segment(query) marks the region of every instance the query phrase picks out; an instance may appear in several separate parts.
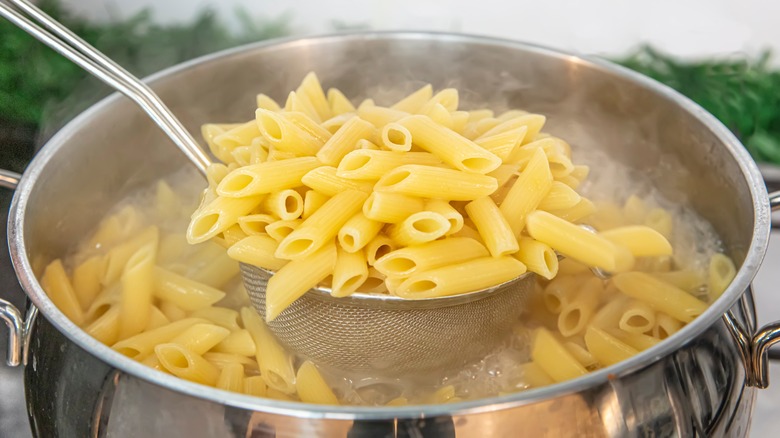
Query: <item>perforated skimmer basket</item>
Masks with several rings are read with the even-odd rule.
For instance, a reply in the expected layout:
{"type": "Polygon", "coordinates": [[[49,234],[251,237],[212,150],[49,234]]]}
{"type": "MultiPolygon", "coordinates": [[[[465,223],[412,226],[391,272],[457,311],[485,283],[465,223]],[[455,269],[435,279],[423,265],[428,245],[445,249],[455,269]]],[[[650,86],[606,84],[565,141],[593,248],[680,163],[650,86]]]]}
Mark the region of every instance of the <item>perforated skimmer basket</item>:
{"type": "MultiPolygon", "coordinates": [[[[535,283],[532,273],[488,289],[456,296],[421,300],[407,300],[385,294],[355,294],[349,297],[339,298],[332,297],[326,288],[311,289],[267,325],[284,345],[294,352],[319,364],[330,366],[349,372],[371,372],[389,376],[395,376],[437,369],[446,369],[480,358],[503,342],[523,312],[525,303],[535,283]]],[[[270,272],[247,264],[241,264],[243,279],[253,306],[261,316],[265,316],[265,294],[270,272]]]]}

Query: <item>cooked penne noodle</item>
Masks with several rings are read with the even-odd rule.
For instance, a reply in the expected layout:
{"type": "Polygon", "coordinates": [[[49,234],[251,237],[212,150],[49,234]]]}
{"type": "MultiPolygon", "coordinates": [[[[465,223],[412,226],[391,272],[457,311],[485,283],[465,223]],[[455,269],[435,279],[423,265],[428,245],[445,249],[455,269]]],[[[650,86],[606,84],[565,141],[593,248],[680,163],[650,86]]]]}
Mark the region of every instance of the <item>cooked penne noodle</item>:
{"type": "Polygon", "coordinates": [[[294,220],[290,220],[284,221],[280,220],[272,223],[266,226],[266,232],[270,237],[278,242],[280,242],[296,229],[303,223],[303,219],[296,219],[294,220]]]}
{"type": "Polygon", "coordinates": [[[410,215],[400,223],[388,227],[387,231],[387,235],[397,243],[403,246],[408,246],[417,245],[434,240],[445,235],[449,228],[449,221],[440,214],[428,211],[421,211],[410,215]]]}
{"type": "Polygon", "coordinates": [[[424,209],[425,205],[424,200],[418,197],[396,193],[374,192],[366,199],[362,207],[362,211],[365,217],[371,220],[384,223],[398,223],[403,221],[411,215],[424,209]]]}
{"type": "Polygon", "coordinates": [[[302,219],[306,219],[309,217],[325,203],[329,198],[329,197],[325,195],[314,190],[306,190],[303,200],[303,210],[301,216],[302,219]]]}
{"type": "Polygon", "coordinates": [[[643,351],[653,347],[659,343],[660,339],[645,334],[624,332],[626,331],[612,329],[607,331],[607,333],[627,345],[639,351],[643,351]]]}
{"type": "MultiPolygon", "coordinates": [[[[394,250],[399,246],[391,239],[385,235],[379,234],[366,245],[365,249],[367,261],[370,266],[374,266],[377,260],[394,250]]],[[[369,277],[371,277],[371,270],[369,270],[369,277]]]]}
{"type": "Polygon", "coordinates": [[[159,344],[154,349],[156,355],[160,363],[165,370],[178,377],[194,382],[212,386],[216,384],[219,377],[220,371],[201,356],[190,351],[180,345],[172,344],[159,344]]]}
{"type": "Polygon", "coordinates": [[[440,103],[435,103],[432,105],[427,105],[418,112],[420,115],[424,115],[428,117],[439,125],[447,128],[448,129],[452,130],[453,124],[451,113],[440,103]]]}
{"type": "Polygon", "coordinates": [[[689,269],[683,269],[685,270],[662,272],[653,272],[652,275],[661,280],[688,292],[693,292],[701,288],[708,283],[707,282],[704,273],[697,270],[689,269]]]}
{"type": "Polygon", "coordinates": [[[559,267],[559,262],[557,254],[547,245],[543,243],[527,237],[522,237],[518,243],[518,251],[513,255],[526,266],[529,271],[549,280],[553,279],[557,275],[559,267]]]}
{"type": "Polygon", "coordinates": [[[198,323],[189,327],[168,342],[185,348],[189,351],[195,354],[202,355],[210,350],[229,336],[230,330],[223,327],[207,323],[198,323]]]}
{"type": "Polygon", "coordinates": [[[266,227],[279,219],[269,214],[249,214],[238,219],[238,224],[241,230],[248,236],[263,235],[267,235],[266,227]]]}
{"type": "Polygon", "coordinates": [[[256,357],[263,379],[269,387],[286,394],[291,394],[295,392],[295,372],[293,367],[292,358],[280,344],[269,330],[260,316],[253,309],[245,307],[241,309],[241,316],[244,327],[249,331],[255,343],[258,353],[256,357]]]}
{"type": "Polygon", "coordinates": [[[378,129],[381,129],[387,125],[396,122],[401,119],[410,115],[408,112],[377,106],[366,106],[361,108],[357,113],[360,118],[370,123],[378,129]]]}
{"type": "Polygon", "coordinates": [[[256,97],[257,108],[260,108],[276,112],[280,112],[281,108],[277,102],[272,98],[262,93],[258,93],[256,97]]]}
{"type": "Polygon", "coordinates": [[[103,257],[99,256],[92,256],[84,261],[74,268],[72,279],[72,285],[74,293],[79,304],[82,309],[87,309],[100,292],[101,288],[100,279],[102,273],[104,261],[103,257]]]}
{"type": "Polygon", "coordinates": [[[441,162],[437,157],[427,152],[410,152],[401,154],[396,152],[365,149],[358,149],[348,153],[341,161],[338,165],[337,171],[337,175],[344,178],[360,180],[377,180],[389,171],[401,165],[410,164],[435,165],[441,162]]]}
{"type": "Polygon", "coordinates": [[[646,304],[637,300],[632,300],[626,307],[618,323],[618,328],[624,332],[640,334],[648,332],[655,326],[656,318],[655,311],[646,304]]]}
{"type": "Polygon", "coordinates": [[[535,210],[550,190],[553,181],[545,154],[541,150],[537,150],[525,168],[506,194],[499,209],[510,225],[516,237],[524,230],[527,215],[535,210]]]}
{"type": "Polygon", "coordinates": [[[521,126],[521,127],[486,137],[482,136],[474,140],[474,143],[484,148],[497,156],[504,162],[509,162],[509,159],[515,151],[521,144],[527,133],[527,126],[521,126]]]}
{"type": "Polygon", "coordinates": [[[128,261],[132,255],[142,247],[150,244],[155,245],[159,240],[159,229],[155,226],[150,226],[128,240],[111,248],[104,257],[103,272],[101,276],[101,285],[108,286],[114,284],[120,277],[128,261]]]}
{"type": "Polygon", "coordinates": [[[504,121],[497,120],[499,123],[481,134],[484,137],[488,137],[522,127],[526,127],[527,131],[523,141],[524,145],[535,140],[537,135],[547,119],[543,115],[527,113],[504,121]]]}
{"type": "Polygon", "coordinates": [[[553,182],[547,194],[540,202],[538,206],[539,210],[551,211],[567,209],[574,207],[581,201],[582,197],[570,187],[558,181],[553,181],[553,182]]]}
{"type": "Polygon", "coordinates": [[[446,88],[441,90],[432,96],[430,100],[417,110],[417,113],[424,113],[427,111],[427,107],[439,104],[443,106],[448,111],[456,111],[459,103],[459,94],[457,89],[453,88],[446,88]]]}
{"type": "Polygon", "coordinates": [[[314,155],[324,143],[321,139],[314,136],[309,132],[280,113],[275,112],[263,109],[256,109],[256,125],[263,136],[275,149],[286,152],[290,152],[300,156],[308,155],[309,156],[314,155]]]}
{"type": "Polygon", "coordinates": [[[555,338],[551,332],[543,328],[539,328],[534,332],[532,343],[531,357],[534,363],[540,367],[542,371],[554,381],[559,382],[572,379],[583,375],[588,372],[567,349],[559,342],[555,338]]]}
{"type": "Polygon", "coordinates": [[[626,307],[627,307],[631,299],[621,294],[612,299],[608,300],[595,314],[591,320],[589,325],[606,330],[612,329],[617,327],[626,307]]]}
{"type": "Polygon", "coordinates": [[[173,303],[168,301],[164,301],[160,303],[159,307],[164,316],[171,322],[181,320],[187,318],[187,313],[185,310],[173,303]]]}
{"type": "Polygon", "coordinates": [[[235,310],[223,307],[209,307],[193,311],[190,316],[194,318],[201,318],[222,327],[234,332],[241,329],[238,322],[239,313],[235,310]]]}
{"type": "Polygon", "coordinates": [[[349,99],[339,90],[335,88],[330,88],[327,93],[327,100],[334,117],[342,114],[355,112],[356,109],[349,99]]]}
{"type": "Polygon", "coordinates": [[[236,363],[234,364],[230,364],[222,368],[215,384],[216,388],[228,391],[237,392],[242,392],[244,388],[244,369],[242,365],[236,363]]]}
{"type": "Polygon", "coordinates": [[[258,236],[250,236],[236,243],[229,248],[227,254],[233,259],[239,262],[248,264],[272,271],[276,271],[282,268],[288,261],[274,256],[279,243],[274,239],[268,236],[258,236]]]}
{"type": "Polygon", "coordinates": [[[722,295],[736,275],[736,269],[732,259],[723,254],[717,253],[711,257],[708,272],[708,288],[710,299],[714,301],[722,295]]]}
{"type": "Polygon", "coordinates": [[[555,383],[553,379],[535,362],[528,362],[518,366],[522,374],[522,380],[528,384],[531,388],[549,385],[555,383]]]}
{"type": "Polygon", "coordinates": [[[332,111],[328,100],[320,84],[319,80],[314,72],[309,72],[304,78],[296,91],[297,95],[304,97],[314,109],[320,120],[326,120],[332,117],[332,111]]]}
{"type": "MultiPolygon", "coordinates": [[[[355,252],[359,251],[378,235],[384,225],[382,222],[377,221],[367,218],[363,212],[358,212],[347,221],[339,230],[337,235],[339,244],[341,248],[348,252],[355,252]]],[[[364,205],[364,209],[366,204],[371,198],[369,197],[364,205]]]]}
{"type": "Polygon", "coordinates": [[[390,151],[401,152],[407,152],[411,150],[412,146],[412,135],[408,128],[398,123],[387,123],[382,129],[380,133],[380,144],[390,151]]]}
{"type": "Polygon", "coordinates": [[[80,305],[75,292],[65,271],[60,259],[56,259],[47,266],[41,279],[41,285],[57,308],[69,319],[79,326],[85,322],[85,315],[80,305]]]}
{"type": "Polygon", "coordinates": [[[660,233],[650,227],[634,225],[615,228],[601,232],[600,235],[615,244],[626,247],[636,257],[642,257],[665,256],[672,255],[672,247],[668,240],[660,233]]]}
{"type": "Polygon", "coordinates": [[[347,190],[332,197],[326,203],[279,243],[275,253],[276,257],[291,260],[296,260],[308,256],[335,238],[340,228],[354,215],[359,212],[367,197],[365,192],[354,190],[347,190]]]}
{"type": "Polygon", "coordinates": [[[433,88],[429,83],[405,97],[390,107],[393,109],[410,113],[415,113],[430,100],[433,94],[433,88]]]}
{"type": "Polygon", "coordinates": [[[683,322],[690,322],[706,310],[707,304],[678,288],[662,281],[648,274],[640,272],[630,272],[615,275],[611,281],[622,293],[645,303],[658,311],[663,312],[683,322]]]}
{"type": "Polygon", "coordinates": [[[241,198],[294,188],[300,186],[304,175],[316,168],[322,166],[315,157],[299,157],[278,161],[266,162],[242,167],[231,172],[220,182],[217,191],[219,196],[241,198]]]}
{"type": "Polygon", "coordinates": [[[375,192],[396,193],[425,198],[468,201],[489,195],[498,188],[496,179],[488,176],[474,173],[468,173],[457,170],[421,165],[402,165],[388,172],[374,185],[375,192]]]}
{"type": "Polygon", "coordinates": [[[250,145],[254,139],[260,136],[261,134],[255,121],[250,121],[246,123],[240,124],[213,137],[212,142],[214,146],[212,152],[222,161],[226,163],[232,162],[232,153],[237,147],[250,145]]]}
{"type": "Polygon", "coordinates": [[[283,220],[293,220],[298,218],[302,215],[304,203],[302,196],[294,190],[287,189],[272,193],[265,197],[262,205],[267,212],[283,220]]]}
{"type": "Polygon", "coordinates": [[[483,241],[493,257],[499,257],[517,252],[519,248],[517,240],[508,222],[492,199],[488,197],[481,197],[469,203],[465,206],[466,211],[469,217],[474,223],[481,236],[483,241]]]}
{"type": "Polygon", "coordinates": [[[110,307],[107,311],[95,319],[85,328],[84,327],[85,332],[102,343],[109,345],[113,344],[118,340],[120,325],[120,318],[121,310],[120,306],[116,305],[110,307]]]}
{"type": "Polygon", "coordinates": [[[303,184],[308,187],[329,197],[332,197],[346,190],[359,190],[367,193],[371,191],[373,185],[369,182],[365,182],[352,180],[338,176],[336,167],[327,166],[321,166],[307,173],[302,180],[303,184]]]}
{"type": "Polygon", "coordinates": [[[410,116],[399,121],[398,124],[406,128],[411,134],[413,143],[423,149],[434,154],[443,161],[462,171],[479,174],[484,174],[494,170],[501,164],[501,159],[494,154],[482,148],[473,142],[451,130],[441,126],[427,116],[410,116]]]}
{"type": "Polygon", "coordinates": [[[336,247],[332,240],[323,244],[313,252],[308,252],[283,266],[268,281],[266,293],[266,321],[272,321],[291,304],[310,289],[314,287],[333,273],[336,257],[336,247]]]}
{"type": "MultiPolygon", "coordinates": [[[[153,305],[151,309],[149,322],[143,331],[149,331],[161,327],[170,323],[171,322],[165,315],[158,307],[153,305]]],[[[114,342],[106,343],[107,344],[111,344],[114,342]]]]}
{"type": "Polygon", "coordinates": [[[366,293],[383,293],[388,292],[385,283],[386,277],[374,268],[370,267],[368,271],[368,276],[365,282],[358,288],[361,292],[366,293]]]}
{"type": "Polygon", "coordinates": [[[444,235],[450,235],[456,233],[461,230],[464,224],[464,220],[463,215],[450,205],[449,201],[438,199],[430,199],[425,202],[425,210],[436,213],[447,219],[450,225],[449,229],[444,235]]]}
{"type": "Polygon", "coordinates": [[[226,293],[205,284],[197,282],[193,280],[159,267],[154,267],[154,284],[155,296],[162,300],[170,302],[188,311],[195,311],[212,305],[223,298],[226,293]]]}
{"type": "Polygon", "coordinates": [[[360,286],[365,282],[368,277],[368,270],[367,261],[365,255],[362,251],[352,252],[348,252],[339,247],[337,249],[337,256],[333,272],[333,277],[331,289],[331,295],[335,297],[341,297],[348,296],[357,291],[360,286]]]}
{"type": "Polygon", "coordinates": [[[245,377],[244,382],[243,390],[242,392],[248,395],[259,397],[265,397],[267,393],[267,386],[264,381],[262,376],[253,376],[249,377],[245,377]]]}
{"type": "Polygon", "coordinates": [[[505,256],[500,258],[488,257],[482,257],[456,264],[429,270],[412,275],[398,287],[395,294],[408,299],[418,299],[452,295],[480,290],[515,279],[526,272],[526,268],[522,263],[511,257],[505,256]]]}
{"type": "Polygon", "coordinates": [[[598,362],[594,356],[584,347],[572,341],[568,341],[563,344],[566,349],[581,365],[587,369],[593,369],[598,367],[598,362]]]}
{"type": "Polygon", "coordinates": [[[154,289],[154,268],[156,260],[156,244],[150,244],[141,248],[130,257],[121,277],[120,316],[119,338],[124,339],[143,331],[148,324],[151,316],[152,300],[154,289]]]}
{"type": "Polygon", "coordinates": [[[155,346],[166,343],[188,328],[196,324],[206,322],[205,320],[197,318],[188,318],[173,322],[165,326],[152,330],[143,332],[129,338],[120,341],[112,345],[111,348],[120,353],[133,359],[137,359],[145,357],[153,352],[155,346]]]}
{"type": "Polygon", "coordinates": [[[656,208],[649,211],[645,219],[645,225],[657,231],[665,237],[670,239],[673,228],[673,221],[671,215],[665,210],[660,208],[656,208]]]}
{"type": "Polygon", "coordinates": [[[561,210],[553,210],[548,212],[560,218],[573,223],[578,223],[592,215],[596,210],[595,205],[589,200],[583,197],[576,205],[570,208],[561,210]]]}
{"type": "Polygon", "coordinates": [[[456,264],[477,258],[489,256],[489,252],[482,244],[473,239],[461,237],[452,237],[441,240],[437,240],[423,244],[394,250],[384,255],[374,263],[374,267],[385,276],[392,277],[407,277],[415,273],[425,271],[444,266],[456,264]]]}
{"type": "Polygon", "coordinates": [[[338,399],[323,378],[313,363],[309,361],[304,361],[297,371],[295,384],[297,393],[301,400],[306,403],[324,404],[331,405],[339,405],[338,399]]]}
{"type": "Polygon", "coordinates": [[[238,222],[238,218],[245,215],[260,204],[263,196],[253,196],[242,198],[232,198],[219,196],[203,208],[195,212],[187,230],[187,236],[188,242],[192,244],[204,242],[222,232],[238,222]]]}
{"type": "Polygon", "coordinates": [[[374,126],[356,116],[354,116],[341,126],[325,144],[317,151],[316,156],[319,161],[330,166],[337,166],[347,154],[355,149],[359,139],[371,139],[376,137],[376,130],[374,126]]]}
{"type": "Polygon", "coordinates": [[[653,328],[652,332],[652,336],[661,340],[665,339],[674,334],[682,328],[683,324],[678,320],[664,313],[659,312],[656,316],[656,324],[653,328]]]}
{"type": "Polygon", "coordinates": [[[576,293],[569,296],[569,302],[562,307],[558,319],[557,327],[561,335],[565,337],[570,337],[579,334],[584,331],[590,321],[593,317],[603,291],[602,281],[597,278],[591,278],[579,287],[576,293]]]}
{"type": "Polygon", "coordinates": [[[607,366],[612,365],[622,361],[638,353],[638,351],[622,342],[601,329],[592,326],[587,329],[584,339],[588,350],[601,364],[607,366]]]}
{"type": "Polygon", "coordinates": [[[248,330],[241,329],[232,332],[212,348],[211,351],[222,353],[251,357],[256,355],[256,345],[248,330]]]}

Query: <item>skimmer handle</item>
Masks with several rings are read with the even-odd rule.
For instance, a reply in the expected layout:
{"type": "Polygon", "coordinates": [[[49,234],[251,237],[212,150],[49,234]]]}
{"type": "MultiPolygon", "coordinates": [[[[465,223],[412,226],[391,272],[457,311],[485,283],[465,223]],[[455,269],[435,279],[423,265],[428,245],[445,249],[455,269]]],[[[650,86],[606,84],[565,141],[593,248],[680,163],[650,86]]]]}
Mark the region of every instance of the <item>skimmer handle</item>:
{"type": "Polygon", "coordinates": [[[212,162],[197,142],[159,97],[144,83],[57,21],[26,0],[0,0],[0,15],[96,77],[128,97],[140,106],[171,139],[204,176],[207,168],[212,162]]]}

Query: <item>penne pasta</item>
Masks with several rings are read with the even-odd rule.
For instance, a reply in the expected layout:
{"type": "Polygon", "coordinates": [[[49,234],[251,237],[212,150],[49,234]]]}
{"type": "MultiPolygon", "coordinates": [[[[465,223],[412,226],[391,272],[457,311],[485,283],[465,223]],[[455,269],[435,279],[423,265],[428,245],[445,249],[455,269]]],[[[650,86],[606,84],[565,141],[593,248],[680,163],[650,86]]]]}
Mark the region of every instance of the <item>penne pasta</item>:
{"type": "Polygon", "coordinates": [[[284,394],[291,394],[295,392],[295,372],[293,368],[292,358],[277,341],[258,314],[254,310],[244,307],[240,313],[244,327],[249,331],[255,343],[258,353],[256,357],[262,377],[269,389],[272,388],[284,394]]]}
{"type": "Polygon", "coordinates": [[[302,179],[304,185],[328,197],[332,197],[346,190],[356,190],[363,191],[367,193],[371,191],[372,185],[370,182],[356,181],[341,177],[337,175],[337,168],[329,166],[321,166],[307,173],[302,179]]]}
{"type": "Polygon", "coordinates": [[[374,192],[366,199],[362,207],[363,214],[366,218],[377,222],[386,223],[398,223],[403,221],[411,215],[424,209],[425,203],[422,198],[396,193],[374,192]]]}
{"type": "Polygon", "coordinates": [[[408,164],[434,165],[442,162],[435,156],[426,152],[410,152],[402,154],[390,151],[363,149],[350,151],[338,164],[337,175],[344,178],[359,180],[378,180],[387,172],[399,166],[408,164]]]}
{"type": "Polygon", "coordinates": [[[288,261],[274,256],[279,243],[274,239],[268,236],[258,236],[250,236],[236,243],[229,248],[227,254],[233,259],[239,262],[248,264],[272,271],[276,271],[282,268],[288,261]]]}
{"type": "Polygon", "coordinates": [[[339,247],[337,250],[336,262],[333,270],[333,277],[331,289],[331,295],[338,297],[348,296],[357,291],[360,286],[368,279],[368,270],[367,261],[365,255],[362,251],[352,252],[348,252],[339,247]]]}
{"type": "Polygon", "coordinates": [[[282,220],[293,220],[298,218],[302,215],[304,203],[302,196],[294,190],[287,189],[272,193],[265,197],[262,205],[267,212],[282,220]]]}
{"type": "Polygon", "coordinates": [[[154,293],[157,298],[174,304],[188,311],[195,311],[212,305],[224,298],[225,293],[210,286],[206,285],[159,267],[154,267],[154,293]]]}
{"type": "Polygon", "coordinates": [[[533,337],[531,355],[534,363],[548,376],[555,382],[560,382],[578,377],[588,372],[567,349],[559,342],[555,338],[551,332],[543,328],[538,328],[535,332],[533,337]]]}
{"type": "Polygon", "coordinates": [[[308,403],[335,405],[339,405],[338,399],[323,378],[313,363],[309,361],[305,361],[299,368],[296,375],[296,390],[299,397],[303,402],[308,403]]]}
{"type": "Polygon", "coordinates": [[[517,252],[519,248],[517,240],[508,222],[492,199],[488,197],[481,197],[469,203],[465,206],[466,211],[469,217],[474,223],[481,236],[483,241],[493,257],[499,257],[517,252]]]}
{"type": "Polygon", "coordinates": [[[551,280],[558,274],[559,266],[559,262],[557,254],[547,245],[543,243],[527,237],[522,237],[518,243],[518,251],[513,255],[526,266],[529,271],[537,274],[546,279],[551,280]]]}
{"type": "Polygon", "coordinates": [[[637,354],[637,350],[625,344],[601,329],[591,326],[586,330],[584,339],[588,350],[599,362],[605,366],[613,365],[637,354]]]}
{"type": "Polygon", "coordinates": [[[683,322],[689,322],[706,310],[707,304],[687,293],[646,273],[638,272],[629,272],[615,275],[611,281],[623,294],[644,302],[656,310],[667,314],[683,322]]]}
{"type": "Polygon", "coordinates": [[[375,192],[395,193],[424,198],[433,198],[451,200],[468,201],[489,195],[495,191],[498,187],[496,179],[491,177],[474,173],[468,173],[456,170],[422,165],[402,165],[390,171],[377,181],[374,187],[375,192]]]}
{"type": "MultiPolygon", "coordinates": [[[[358,212],[348,220],[339,230],[337,236],[340,247],[348,252],[356,252],[362,249],[373,239],[379,234],[384,224],[381,222],[370,219],[362,212],[358,212]]],[[[365,209],[366,204],[372,199],[369,197],[362,207],[365,209]]]]}
{"type": "Polygon", "coordinates": [[[724,254],[716,253],[711,257],[708,272],[708,288],[710,299],[714,301],[722,295],[736,275],[736,269],[732,260],[724,254]]]}
{"type": "Polygon", "coordinates": [[[435,240],[445,235],[449,229],[450,224],[448,220],[440,214],[428,211],[421,211],[410,215],[401,222],[388,227],[387,231],[387,235],[398,244],[402,246],[408,246],[417,245],[435,240]]]}
{"type": "Polygon", "coordinates": [[[354,116],[342,125],[324,145],[317,151],[316,156],[319,161],[330,166],[337,166],[347,154],[355,149],[358,141],[362,139],[373,139],[376,135],[374,126],[358,117],[354,116]]]}
{"type": "Polygon", "coordinates": [[[309,172],[322,165],[315,157],[300,157],[277,161],[266,162],[242,167],[231,172],[220,182],[216,192],[221,196],[233,198],[242,198],[295,188],[301,185],[303,177],[309,172]]]}
{"type": "Polygon", "coordinates": [[[515,236],[519,236],[525,226],[527,216],[536,209],[552,187],[552,176],[550,172],[549,164],[543,151],[537,150],[525,168],[506,194],[499,208],[501,212],[510,225],[515,236]]]}
{"type": "Polygon", "coordinates": [[[453,237],[434,241],[423,244],[397,249],[389,252],[380,258],[373,264],[376,269],[387,277],[407,277],[415,273],[426,271],[444,266],[457,264],[476,258],[489,256],[489,252],[482,244],[473,239],[462,237],[453,237]]]}

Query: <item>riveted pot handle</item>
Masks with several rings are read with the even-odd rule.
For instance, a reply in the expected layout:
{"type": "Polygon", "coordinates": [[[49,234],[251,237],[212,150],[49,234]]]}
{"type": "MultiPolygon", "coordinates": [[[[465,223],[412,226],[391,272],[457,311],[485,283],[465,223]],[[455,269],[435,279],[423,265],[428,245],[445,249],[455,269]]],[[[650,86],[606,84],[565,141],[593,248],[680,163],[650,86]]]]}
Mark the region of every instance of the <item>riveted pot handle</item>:
{"type": "MultiPolygon", "coordinates": [[[[772,346],[780,341],[780,320],[766,325],[758,329],[751,339],[748,348],[748,357],[746,363],[749,368],[748,373],[749,378],[752,377],[752,386],[760,388],[765,388],[769,386],[769,369],[768,371],[769,350],[772,346]]],[[[769,204],[773,212],[774,211],[780,210],[780,191],[769,193],[769,204]]]]}
{"type": "MultiPolygon", "coordinates": [[[[17,366],[23,362],[28,330],[34,318],[37,309],[31,306],[29,316],[26,322],[20,311],[12,304],[6,300],[0,299],[0,320],[4,321],[9,330],[8,347],[6,359],[7,364],[11,366],[17,366]]],[[[21,177],[18,173],[0,169],[0,187],[15,189],[21,177]]]]}

